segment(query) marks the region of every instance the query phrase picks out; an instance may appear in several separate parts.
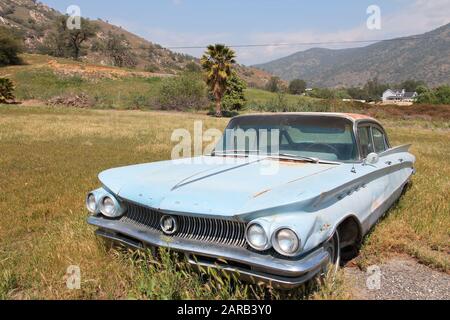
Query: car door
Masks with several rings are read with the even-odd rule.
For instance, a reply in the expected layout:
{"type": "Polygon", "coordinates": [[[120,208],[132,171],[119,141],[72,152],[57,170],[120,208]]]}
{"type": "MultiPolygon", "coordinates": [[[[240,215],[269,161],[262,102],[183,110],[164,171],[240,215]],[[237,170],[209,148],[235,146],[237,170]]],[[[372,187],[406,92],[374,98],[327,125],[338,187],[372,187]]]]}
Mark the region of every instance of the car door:
{"type": "Polygon", "coordinates": [[[359,193],[359,199],[362,205],[361,213],[361,217],[365,229],[368,229],[377,222],[380,217],[385,211],[384,207],[389,191],[389,176],[383,173],[389,164],[382,159],[382,153],[387,149],[387,140],[381,145],[378,132],[382,132],[384,138],[384,132],[371,123],[363,123],[358,126],[358,136],[360,148],[361,158],[366,159],[369,154],[376,153],[381,156],[379,161],[373,164],[361,163],[361,169],[364,173],[363,179],[365,186],[359,193]],[[378,131],[374,131],[376,127],[378,131]],[[374,132],[376,136],[374,140],[374,132]]]}
{"type": "Polygon", "coordinates": [[[388,209],[400,195],[404,184],[410,174],[410,167],[402,165],[406,159],[403,159],[401,154],[395,153],[391,153],[387,152],[390,148],[389,142],[385,132],[380,127],[374,126],[372,128],[372,134],[375,152],[380,153],[380,163],[387,167],[385,173],[388,178],[388,184],[386,187],[386,194],[387,198],[384,203],[384,212],[388,209]]]}

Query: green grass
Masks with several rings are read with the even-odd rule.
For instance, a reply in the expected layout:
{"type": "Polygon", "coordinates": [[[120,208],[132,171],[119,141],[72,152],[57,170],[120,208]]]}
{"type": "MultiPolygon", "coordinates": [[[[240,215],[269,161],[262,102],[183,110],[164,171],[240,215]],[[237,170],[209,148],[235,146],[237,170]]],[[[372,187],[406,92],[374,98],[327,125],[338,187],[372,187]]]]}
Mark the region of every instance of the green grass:
{"type": "Polygon", "coordinates": [[[11,77],[16,84],[15,96],[19,101],[28,100],[35,100],[46,101],[54,97],[67,95],[84,93],[88,95],[93,101],[95,108],[102,109],[125,109],[150,108],[152,104],[152,100],[157,94],[161,80],[160,78],[129,77],[120,79],[102,79],[94,81],[87,80],[77,76],[64,77],[56,75],[50,68],[42,68],[40,69],[19,71],[11,77]]]}
{"type": "MultiPolygon", "coordinates": [[[[273,93],[265,90],[250,88],[246,90],[245,95],[246,98],[250,104],[255,104],[262,105],[270,103],[278,98],[278,93],[273,93]]],[[[285,97],[287,103],[292,104],[296,104],[302,102],[308,102],[318,100],[314,98],[296,95],[286,94],[285,97]]]]}
{"type": "MultiPolygon", "coordinates": [[[[138,163],[169,159],[172,147],[170,139],[173,130],[177,128],[193,129],[194,120],[203,120],[205,128],[224,129],[227,120],[207,117],[202,114],[129,111],[82,110],[67,108],[0,106],[0,216],[0,298],[27,299],[89,299],[136,298],[163,299],[167,298],[200,299],[272,298],[341,299],[350,297],[348,285],[341,276],[335,284],[328,283],[325,287],[294,291],[287,296],[281,292],[263,290],[212,274],[200,276],[187,267],[166,258],[161,264],[150,265],[144,257],[107,249],[94,236],[94,229],[86,224],[87,213],[84,206],[85,193],[99,186],[96,174],[108,168],[138,163]],[[66,287],[64,277],[69,265],[80,265],[82,278],[81,290],[70,291],[66,287]]],[[[448,272],[449,268],[449,245],[450,215],[448,199],[450,168],[449,129],[431,127],[428,121],[415,120],[410,122],[405,121],[399,126],[397,121],[385,121],[393,144],[414,143],[413,152],[418,158],[416,175],[413,186],[399,203],[368,237],[358,260],[362,266],[379,262],[393,254],[406,253],[414,256],[424,263],[448,272]]]]}

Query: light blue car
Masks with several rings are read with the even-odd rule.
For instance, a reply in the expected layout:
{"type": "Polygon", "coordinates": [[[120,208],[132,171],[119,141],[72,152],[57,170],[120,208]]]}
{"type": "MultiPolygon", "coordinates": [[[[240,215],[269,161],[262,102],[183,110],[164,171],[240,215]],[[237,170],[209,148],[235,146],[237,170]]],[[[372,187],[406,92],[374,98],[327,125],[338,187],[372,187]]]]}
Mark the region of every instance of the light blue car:
{"type": "Polygon", "coordinates": [[[125,167],[108,170],[98,175],[103,187],[87,194],[86,205],[91,214],[87,222],[96,227],[98,236],[135,248],[150,248],[165,247],[185,255],[188,261],[196,266],[211,267],[235,273],[245,280],[270,283],[275,286],[288,288],[297,286],[324,272],[330,264],[339,265],[340,260],[356,253],[363,237],[402,194],[414,173],[415,157],[408,152],[410,145],[392,147],[382,125],[374,119],[363,115],[327,113],[284,113],[247,115],[233,118],[215,150],[209,155],[181,161],[173,160],[125,167]]]}

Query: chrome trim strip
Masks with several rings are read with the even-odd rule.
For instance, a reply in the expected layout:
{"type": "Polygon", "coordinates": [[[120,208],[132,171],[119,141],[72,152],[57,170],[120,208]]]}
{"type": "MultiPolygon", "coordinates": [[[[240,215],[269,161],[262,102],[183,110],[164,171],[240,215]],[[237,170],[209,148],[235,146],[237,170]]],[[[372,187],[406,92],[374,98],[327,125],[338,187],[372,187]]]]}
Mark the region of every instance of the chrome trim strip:
{"type": "Polygon", "coordinates": [[[410,161],[405,161],[400,163],[389,166],[378,168],[372,172],[354,179],[333,189],[324,192],[316,199],[312,205],[313,209],[335,197],[339,198],[339,195],[351,191],[359,186],[363,187],[368,184],[372,181],[402,169],[409,168],[413,169],[414,163],[410,161]]]}
{"type": "MultiPolygon", "coordinates": [[[[281,259],[268,255],[259,254],[240,247],[233,247],[201,242],[165,236],[153,230],[132,225],[125,224],[115,220],[110,220],[89,216],[88,223],[101,229],[111,231],[114,233],[121,233],[118,235],[111,235],[106,237],[127,244],[128,239],[119,236],[122,234],[126,237],[135,239],[137,243],[142,242],[142,247],[134,243],[133,247],[141,248],[146,245],[160,247],[166,247],[176,251],[180,251],[185,253],[221,259],[232,262],[242,263],[251,266],[251,270],[245,272],[256,276],[261,275],[274,278],[279,277],[299,278],[308,273],[316,274],[320,269],[320,267],[326,265],[329,260],[329,254],[321,247],[298,260],[281,259]]],[[[103,233],[99,235],[105,237],[103,233]]]]}
{"type": "Polygon", "coordinates": [[[249,271],[242,268],[231,266],[221,265],[221,266],[211,263],[198,261],[193,259],[188,256],[188,262],[195,267],[211,268],[218,269],[225,272],[230,273],[238,274],[240,279],[255,283],[263,282],[272,284],[276,288],[280,288],[287,289],[294,288],[306,282],[311,279],[317,274],[321,271],[320,266],[319,266],[314,270],[308,272],[298,277],[292,278],[288,278],[280,276],[253,271],[249,272],[249,271]]]}

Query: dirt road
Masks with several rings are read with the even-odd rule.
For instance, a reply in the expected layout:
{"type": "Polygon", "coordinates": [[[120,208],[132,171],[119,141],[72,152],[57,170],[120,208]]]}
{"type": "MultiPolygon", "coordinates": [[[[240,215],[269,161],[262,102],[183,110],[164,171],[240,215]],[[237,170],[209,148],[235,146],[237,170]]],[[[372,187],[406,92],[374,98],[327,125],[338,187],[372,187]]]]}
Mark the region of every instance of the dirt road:
{"type": "Polygon", "coordinates": [[[419,263],[415,260],[406,256],[402,256],[391,259],[385,263],[378,266],[373,266],[365,272],[356,267],[345,267],[345,275],[348,281],[352,286],[352,292],[355,299],[386,300],[450,300],[450,275],[432,269],[419,263]]]}

